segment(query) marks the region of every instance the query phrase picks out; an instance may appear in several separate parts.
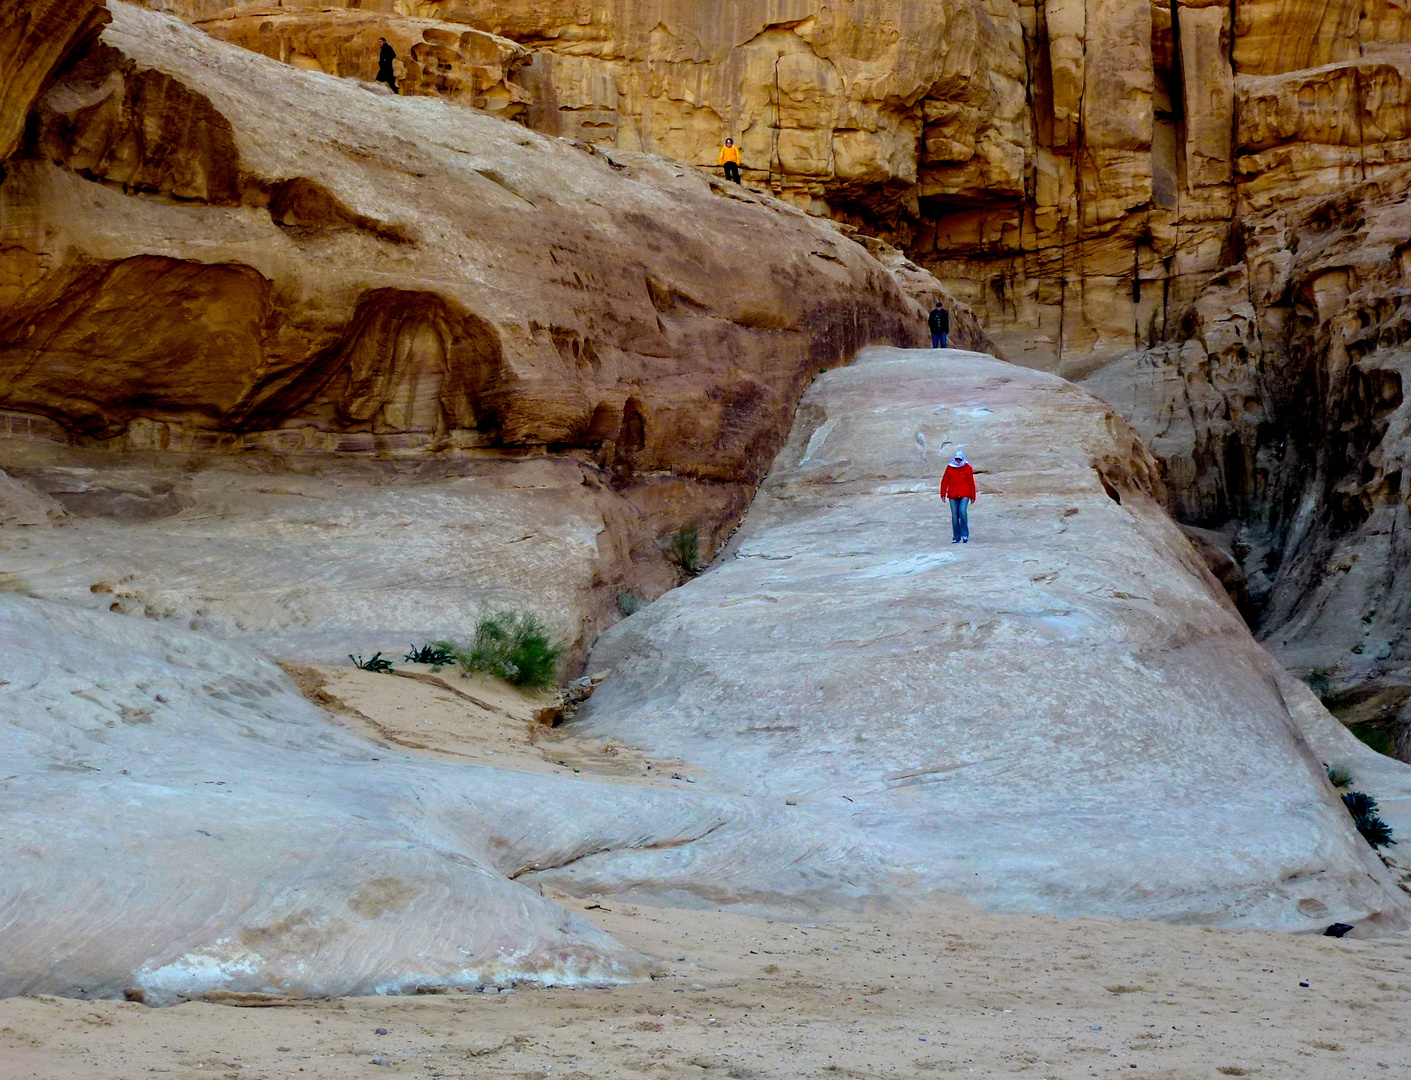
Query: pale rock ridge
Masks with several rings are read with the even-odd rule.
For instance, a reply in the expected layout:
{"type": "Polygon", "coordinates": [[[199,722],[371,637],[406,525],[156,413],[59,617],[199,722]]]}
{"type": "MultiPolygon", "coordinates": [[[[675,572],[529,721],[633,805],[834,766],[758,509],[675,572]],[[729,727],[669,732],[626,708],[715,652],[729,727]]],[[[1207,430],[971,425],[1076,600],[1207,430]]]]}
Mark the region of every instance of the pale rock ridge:
{"type": "MultiPolygon", "coordinates": [[[[735,537],[710,571],[613,628],[594,649],[591,664],[613,671],[579,717],[587,732],[685,759],[701,781],[851,832],[911,894],[953,892],[992,909],[1113,915],[1316,932],[1332,921],[1404,926],[1411,902],[1356,831],[1279,692],[1281,675],[1160,505],[1156,464],[1131,430],[1107,406],[1064,381],[973,354],[868,350],[853,366],[821,376],[804,396],[792,434],[735,537]],[[971,513],[972,544],[953,547],[935,483],[954,445],[964,445],[977,466],[980,498],[971,513]]],[[[654,891],[636,867],[609,853],[576,866],[578,886],[654,891]]],[[[1383,788],[1405,794],[1411,770],[1401,769],[1383,788]]]]}

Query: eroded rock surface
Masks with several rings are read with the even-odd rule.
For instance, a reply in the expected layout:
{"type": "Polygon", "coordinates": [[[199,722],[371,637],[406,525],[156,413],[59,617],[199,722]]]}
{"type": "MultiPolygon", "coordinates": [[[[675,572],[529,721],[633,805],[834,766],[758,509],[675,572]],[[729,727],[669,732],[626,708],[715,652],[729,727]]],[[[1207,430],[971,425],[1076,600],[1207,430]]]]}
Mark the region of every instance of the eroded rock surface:
{"type": "MultiPolygon", "coordinates": [[[[448,101],[410,97],[257,56],[164,15],[115,2],[101,40],[84,50],[31,49],[50,69],[25,77],[28,95],[4,99],[6,122],[33,109],[0,193],[0,432],[25,500],[58,499],[68,515],[41,514],[63,530],[44,549],[73,556],[61,565],[31,549],[9,568],[46,595],[88,599],[279,640],[297,654],[323,658],[405,642],[414,612],[430,631],[490,600],[537,608],[580,644],[614,611],[618,591],[653,597],[674,580],[659,541],[694,523],[707,553],[740,514],[782,439],[807,380],[870,342],[920,343],[934,280],[891,250],[886,265],[829,223],[661,159],[574,146],[448,101]],[[376,610],[300,585],[308,569],[338,555],[325,541],[369,523],[419,482],[420,460],[438,480],[486,478],[489,489],[527,490],[521,520],[499,503],[455,496],[429,516],[418,540],[347,564],[376,610]],[[470,556],[451,529],[479,529],[508,543],[558,533],[576,539],[538,549],[543,562],[479,544],[470,556]],[[187,528],[232,541],[219,560],[196,555],[177,535],[187,528]],[[246,481],[283,463],[296,479],[281,485],[246,481]],[[349,625],[368,616],[370,634],[335,646],[349,625]],[[503,483],[508,459],[531,460],[519,479],[503,483]],[[456,583],[427,606],[429,578],[456,583]],[[319,542],[285,544],[302,528],[319,542]]],[[[331,37],[302,40],[335,71],[358,55],[338,34],[373,35],[381,14],[272,13],[261,17],[272,52],[295,47],[284,23],[324,27],[331,37]]],[[[104,11],[75,3],[5,28],[5,47],[25,48],[26,35],[84,40],[104,11]]],[[[455,50],[484,43],[506,70],[522,49],[461,24],[455,50]]],[[[387,28],[436,42],[446,28],[423,20],[387,28]]],[[[984,336],[962,319],[958,339],[984,346],[984,336]]],[[[218,32],[239,36],[250,27],[237,18],[218,32]]],[[[8,550],[29,544],[22,534],[5,535],[8,550]]]]}
{"type": "MultiPolygon", "coordinates": [[[[891,878],[876,888],[955,892],[991,908],[1064,914],[1095,913],[1295,930],[1318,930],[1329,921],[1404,923],[1411,903],[1359,836],[1291,717],[1273,664],[1162,507],[1155,463],[1129,427],[1100,402],[1064,381],[973,354],[869,350],[851,367],[824,375],[806,393],[790,438],[734,539],[711,571],[613,628],[593,652],[592,665],[613,671],[582,713],[585,730],[690,762],[700,782],[832,824],[872,853],[891,878]],[[977,466],[980,497],[971,514],[972,544],[952,547],[936,480],[955,445],[965,445],[977,466]]],[[[610,853],[577,865],[578,883],[595,866],[599,888],[653,888],[610,853]]]]}
{"type": "Polygon", "coordinates": [[[529,51],[514,42],[466,26],[412,18],[388,18],[371,10],[274,10],[233,11],[195,24],[215,37],[301,68],[370,81],[376,79],[381,37],[385,37],[398,54],[394,66],[398,94],[442,97],[508,118],[519,115],[531,97],[512,77],[514,70],[529,59],[529,51]]]}
{"type": "Polygon", "coordinates": [[[1358,719],[1389,725],[1399,754],[1411,758],[1411,642],[1411,552],[1404,539],[1411,527],[1411,493],[1403,479],[1411,465],[1411,409],[1403,393],[1411,366],[1411,310],[1406,293],[1411,220],[1406,201],[1411,172],[1405,170],[1352,186],[1343,193],[1250,217],[1241,229],[1244,258],[1202,289],[1187,321],[1187,339],[1131,354],[1095,373],[1083,384],[1126,414],[1165,465],[1173,510],[1188,522],[1223,530],[1241,559],[1260,636],[1283,663],[1317,678],[1328,698],[1351,706],[1376,697],[1383,707],[1358,719]]]}
{"type": "MultiPolygon", "coordinates": [[[[533,127],[610,147],[645,150],[712,167],[722,137],[734,134],[743,149],[746,178],[812,211],[849,221],[901,247],[971,307],[1009,359],[1077,376],[1097,358],[1173,338],[1208,276],[1238,261],[1240,218],[1302,198],[1328,194],[1407,163],[1411,94],[1406,83],[1411,22],[1398,0],[945,0],[880,0],[836,6],[817,0],[746,0],[726,6],[682,0],[584,5],[563,0],[377,0],[385,15],[457,21],[512,38],[534,52],[520,79],[533,98],[524,118],[533,127]]],[[[148,0],[194,19],[213,15],[223,0],[148,0]]]]}
{"type": "Polygon", "coordinates": [[[0,716],[5,724],[3,810],[6,826],[0,869],[0,992],[139,998],[155,1005],[214,994],[349,995],[530,982],[552,984],[613,983],[647,976],[647,962],[580,917],[569,914],[511,877],[619,843],[684,842],[721,824],[706,799],[660,798],[650,789],[578,784],[574,778],[462,766],[415,758],[340,730],[296,692],[280,669],[248,650],[168,626],[7,595],[0,598],[0,716]]]}

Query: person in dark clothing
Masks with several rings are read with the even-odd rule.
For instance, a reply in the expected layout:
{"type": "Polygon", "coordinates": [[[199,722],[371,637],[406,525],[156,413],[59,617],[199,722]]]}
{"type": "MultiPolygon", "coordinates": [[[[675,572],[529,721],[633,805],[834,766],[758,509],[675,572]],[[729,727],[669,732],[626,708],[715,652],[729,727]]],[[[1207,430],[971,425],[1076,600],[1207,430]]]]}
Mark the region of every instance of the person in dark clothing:
{"type": "Polygon", "coordinates": [[[950,325],[950,315],[938,299],[929,315],[928,323],[931,334],[933,348],[947,348],[950,325]]]}
{"type": "Polygon", "coordinates": [[[387,84],[394,93],[398,93],[393,66],[397,55],[385,37],[381,37],[378,69],[376,80],[387,84]]]}

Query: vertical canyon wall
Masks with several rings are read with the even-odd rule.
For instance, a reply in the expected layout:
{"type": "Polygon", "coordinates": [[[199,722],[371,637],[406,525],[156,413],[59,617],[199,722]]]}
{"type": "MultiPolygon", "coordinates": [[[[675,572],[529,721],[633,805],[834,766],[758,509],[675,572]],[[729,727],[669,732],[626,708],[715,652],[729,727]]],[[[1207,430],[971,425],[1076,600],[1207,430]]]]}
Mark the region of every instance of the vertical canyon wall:
{"type": "MultiPolygon", "coordinates": [[[[1299,198],[1326,193],[1394,168],[1411,157],[1411,94],[1404,82],[1411,17],[1395,0],[949,0],[922,4],[891,0],[746,0],[726,5],[679,0],[530,3],[520,0],[366,0],[358,12],[463,23],[520,42],[532,56],[515,74],[529,125],[552,134],[713,166],[719,140],[733,134],[743,147],[745,177],[814,212],[846,220],[898,245],[972,307],[1008,357],[1033,366],[1080,374],[1097,360],[1174,336],[1207,277],[1240,258],[1236,222],[1299,198]]],[[[224,0],[149,0],[235,39],[269,38],[301,3],[224,6],[224,0]]],[[[355,16],[321,3],[318,19],[335,22],[355,16]]]]}

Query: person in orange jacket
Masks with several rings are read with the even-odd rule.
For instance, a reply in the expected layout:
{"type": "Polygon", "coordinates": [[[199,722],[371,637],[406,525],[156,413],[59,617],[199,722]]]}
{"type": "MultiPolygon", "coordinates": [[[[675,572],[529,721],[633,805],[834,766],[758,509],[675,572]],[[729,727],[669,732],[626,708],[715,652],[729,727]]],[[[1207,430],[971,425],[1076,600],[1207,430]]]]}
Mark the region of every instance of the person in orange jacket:
{"type": "Polygon", "coordinates": [[[968,514],[969,504],[977,498],[973,469],[962,449],[958,448],[943,474],[940,485],[940,495],[950,500],[953,534],[953,543],[969,543],[968,514]]]}
{"type": "Polygon", "coordinates": [[[727,137],[719,152],[718,165],[723,166],[725,179],[741,184],[740,160],[740,152],[733,139],[727,137]]]}

